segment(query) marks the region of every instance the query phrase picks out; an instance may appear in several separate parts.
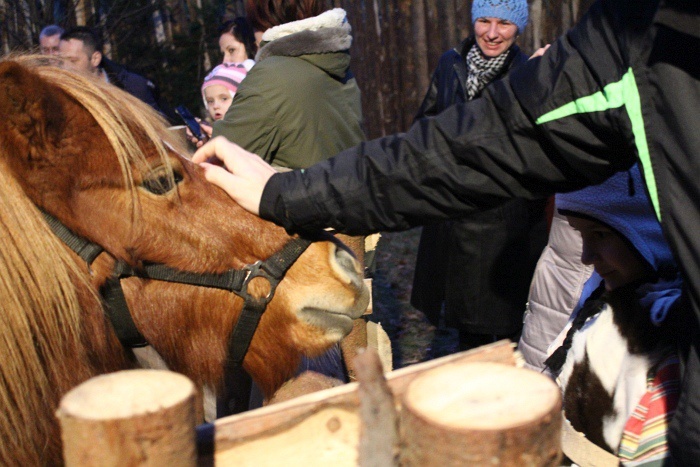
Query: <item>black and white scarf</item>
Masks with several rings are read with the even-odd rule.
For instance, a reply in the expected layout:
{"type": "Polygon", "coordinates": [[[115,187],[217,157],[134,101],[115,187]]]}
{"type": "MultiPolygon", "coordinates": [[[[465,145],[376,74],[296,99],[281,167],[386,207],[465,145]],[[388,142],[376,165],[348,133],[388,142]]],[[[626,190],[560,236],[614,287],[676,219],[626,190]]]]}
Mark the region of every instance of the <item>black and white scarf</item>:
{"type": "Polygon", "coordinates": [[[467,54],[466,61],[468,69],[468,74],[466,82],[466,86],[468,97],[468,101],[472,99],[496,77],[502,70],[511,51],[510,49],[494,58],[485,58],[482,54],[476,42],[471,48],[467,54]]]}

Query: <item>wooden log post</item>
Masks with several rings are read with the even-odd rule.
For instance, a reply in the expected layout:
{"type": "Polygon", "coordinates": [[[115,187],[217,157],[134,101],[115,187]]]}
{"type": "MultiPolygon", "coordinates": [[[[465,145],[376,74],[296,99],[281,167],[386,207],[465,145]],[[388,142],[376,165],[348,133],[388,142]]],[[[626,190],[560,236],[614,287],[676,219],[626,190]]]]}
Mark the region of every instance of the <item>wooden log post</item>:
{"type": "MultiPolygon", "coordinates": [[[[353,321],[353,330],[341,341],[340,345],[344,363],[347,370],[349,382],[357,380],[354,365],[354,360],[357,355],[359,350],[367,347],[367,322],[363,316],[353,321]]],[[[360,265],[364,268],[365,236],[350,236],[342,234],[336,234],[336,237],[340,240],[352,251],[360,265]]]]}
{"type": "Polygon", "coordinates": [[[61,424],[64,459],[66,466],[145,466],[165,465],[170,466],[196,466],[195,431],[195,385],[183,375],[163,370],[128,370],[95,377],[69,391],[62,399],[57,414],[61,424]]]}
{"type": "MultiPolygon", "coordinates": [[[[295,466],[330,465],[337,467],[357,467],[361,450],[367,453],[367,446],[360,447],[360,436],[373,437],[362,425],[367,419],[367,415],[360,415],[361,396],[367,403],[368,397],[359,394],[359,383],[347,384],[233,416],[215,420],[214,449],[211,455],[200,456],[200,466],[207,462],[219,465],[289,465],[292,458],[295,466]]],[[[409,366],[386,374],[386,380],[398,410],[408,388],[417,378],[438,368],[471,362],[496,362],[513,367],[516,362],[512,344],[506,340],[485,346],[409,366]]],[[[360,381],[367,380],[361,376],[360,381]]]]}
{"type": "Polygon", "coordinates": [[[402,445],[400,462],[402,466],[534,466],[558,466],[561,459],[561,401],[559,389],[549,378],[530,370],[492,363],[468,363],[460,365],[449,365],[427,372],[414,380],[404,395],[401,417],[402,445]]]}
{"type": "Polygon", "coordinates": [[[363,467],[389,467],[398,465],[399,440],[398,425],[398,417],[393,395],[384,376],[383,366],[376,349],[369,348],[355,356],[355,366],[359,384],[358,394],[360,401],[359,413],[361,418],[360,435],[358,450],[358,464],[363,467]]]}

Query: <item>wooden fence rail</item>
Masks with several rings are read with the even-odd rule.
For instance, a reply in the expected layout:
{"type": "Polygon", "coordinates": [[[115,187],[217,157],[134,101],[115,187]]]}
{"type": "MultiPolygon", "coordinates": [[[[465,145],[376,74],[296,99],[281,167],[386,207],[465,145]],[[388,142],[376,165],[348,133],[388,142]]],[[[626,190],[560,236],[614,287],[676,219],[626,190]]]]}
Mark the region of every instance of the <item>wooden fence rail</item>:
{"type": "MultiPolygon", "coordinates": [[[[385,380],[377,355],[369,351],[357,356],[358,383],[352,383],[238,415],[217,420],[213,425],[200,426],[200,433],[209,434],[202,445],[214,446],[211,453],[200,451],[197,464],[226,466],[295,465],[372,466],[376,465],[429,466],[461,465],[556,466],[561,461],[561,402],[558,388],[550,379],[535,372],[515,367],[515,358],[511,344],[506,341],[466,352],[441,358],[388,373],[385,380]]],[[[98,384],[90,380],[67,394],[59,409],[67,465],[124,465],[125,459],[131,465],[191,465],[195,431],[190,416],[195,413],[191,382],[178,389],[171,382],[161,385],[151,382],[140,392],[148,402],[134,402],[126,394],[136,394],[143,378],[135,382],[132,375],[146,369],[98,377],[98,384]],[[172,416],[176,410],[187,415],[178,420],[172,416]],[[85,434],[94,433],[86,446],[85,434]],[[104,397],[118,393],[123,397],[104,397]],[[106,407],[110,401],[118,408],[106,407]],[[179,461],[172,455],[179,451],[179,461]]]]}

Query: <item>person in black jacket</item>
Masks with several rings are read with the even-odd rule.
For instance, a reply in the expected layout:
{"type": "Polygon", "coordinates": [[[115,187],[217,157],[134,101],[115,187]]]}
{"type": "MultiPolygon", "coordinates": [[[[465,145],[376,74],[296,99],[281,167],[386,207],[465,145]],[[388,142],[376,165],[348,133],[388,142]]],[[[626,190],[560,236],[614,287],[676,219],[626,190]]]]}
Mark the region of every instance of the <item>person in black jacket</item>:
{"type": "Polygon", "coordinates": [[[64,60],[64,67],[82,73],[97,76],[129,93],[152,107],[161,114],[166,115],[158,101],[158,91],[154,83],[142,76],[129,71],[124,67],[106,58],[102,52],[102,42],[97,34],[89,28],[80,26],[62,32],[59,47],[59,53],[64,60]]]}
{"type": "MultiPolygon", "coordinates": [[[[417,256],[411,300],[411,304],[424,313],[434,325],[439,326],[444,303],[445,324],[459,330],[459,350],[466,350],[505,338],[517,341],[522,328],[529,287],[538,258],[547,241],[547,226],[544,200],[513,199],[500,206],[450,221],[424,226],[421,236],[417,256]]],[[[443,54],[433,75],[431,83],[415,119],[435,116],[450,106],[479,97],[485,87],[528,59],[514,42],[526,26],[528,18],[528,6],[526,0],[475,0],[472,7],[473,34],[462,42],[460,46],[443,54]]]]}
{"type": "Polygon", "coordinates": [[[679,404],[670,426],[671,454],[676,465],[696,465],[700,456],[700,234],[700,113],[700,3],[695,0],[598,0],[576,26],[554,42],[542,57],[532,59],[486,89],[481,98],[449,107],[436,117],[418,120],[408,132],[366,142],[306,169],[278,174],[258,157],[219,137],[197,151],[193,160],[200,163],[215,155],[231,172],[212,164],[203,164],[207,179],[225,189],[241,206],[293,232],[314,231],[330,226],[351,236],[384,230],[399,230],[492,207],[513,197],[536,199],[598,183],[639,161],[652,205],[670,245],[686,287],[681,298],[692,313],[681,317],[685,322],[677,341],[682,359],[682,384],[679,404]]]}

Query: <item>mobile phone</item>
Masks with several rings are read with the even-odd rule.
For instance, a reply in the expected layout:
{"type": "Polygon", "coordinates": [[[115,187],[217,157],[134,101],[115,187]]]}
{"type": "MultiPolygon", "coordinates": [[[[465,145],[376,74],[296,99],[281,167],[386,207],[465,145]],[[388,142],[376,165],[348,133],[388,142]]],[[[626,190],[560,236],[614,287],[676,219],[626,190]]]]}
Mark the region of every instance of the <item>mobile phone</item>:
{"type": "Polygon", "coordinates": [[[201,129],[200,125],[189,111],[184,105],[179,105],[174,111],[179,115],[195,137],[200,141],[205,139],[201,129]]]}

